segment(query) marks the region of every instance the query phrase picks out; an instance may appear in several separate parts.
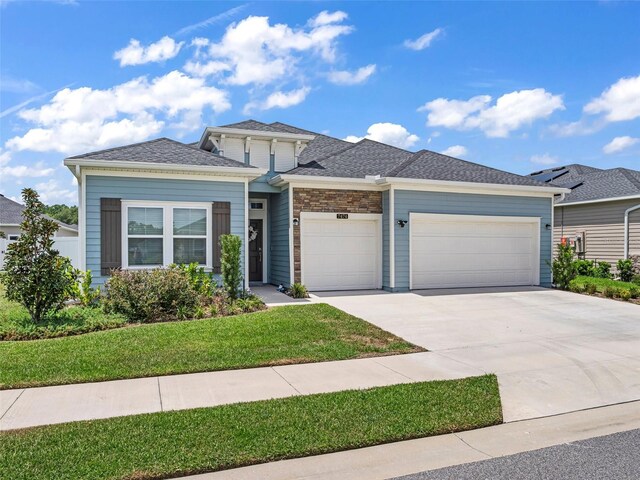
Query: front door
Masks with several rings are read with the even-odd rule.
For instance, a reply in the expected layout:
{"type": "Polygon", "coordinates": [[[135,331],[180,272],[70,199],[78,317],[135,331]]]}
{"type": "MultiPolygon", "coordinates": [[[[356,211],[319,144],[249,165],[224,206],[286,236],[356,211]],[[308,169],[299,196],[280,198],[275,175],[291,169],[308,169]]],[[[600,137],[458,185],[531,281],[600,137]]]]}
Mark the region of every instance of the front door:
{"type": "Polygon", "coordinates": [[[263,282],[263,254],[262,250],[263,240],[263,219],[250,219],[250,226],[248,234],[249,238],[249,277],[250,282],[263,282]]]}

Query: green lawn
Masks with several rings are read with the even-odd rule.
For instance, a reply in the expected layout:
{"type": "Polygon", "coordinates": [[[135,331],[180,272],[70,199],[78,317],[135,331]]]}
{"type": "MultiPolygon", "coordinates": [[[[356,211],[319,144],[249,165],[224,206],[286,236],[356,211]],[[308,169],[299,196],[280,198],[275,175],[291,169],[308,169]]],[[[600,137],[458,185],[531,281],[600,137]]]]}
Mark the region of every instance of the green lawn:
{"type": "Polygon", "coordinates": [[[415,352],[421,349],[360,319],[325,304],[310,304],[277,307],[264,311],[236,316],[211,319],[141,325],[68,337],[24,342],[0,342],[0,389],[96,381],[285,364],[348,359],[369,356],[415,352]]]}
{"type": "Polygon", "coordinates": [[[231,468],[245,465],[343,450],[494,425],[503,421],[497,379],[493,374],[469,379],[418,383],[377,388],[363,391],[348,391],[229,405],[211,408],[159,413],[33,428],[19,431],[0,433],[0,477],[14,480],[27,479],[159,479],[231,468]]]}
{"type": "Polygon", "coordinates": [[[584,287],[585,283],[591,283],[595,284],[597,288],[600,293],[608,286],[612,287],[630,289],[634,287],[636,288],[640,288],[640,286],[634,283],[602,278],[598,278],[586,276],[579,276],[573,281],[577,284],[584,287]]]}
{"type": "Polygon", "coordinates": [[[121,327],[126,325],[126,320],[123,316],[115,314],[107,314],[96,308],[70,307],[62,310],[37,326],[31,320],[27,310],[19,304],[8,300],[4,295],[5,288],[0,282],[0,340],[25,340],[66,336],[121,327]]]}

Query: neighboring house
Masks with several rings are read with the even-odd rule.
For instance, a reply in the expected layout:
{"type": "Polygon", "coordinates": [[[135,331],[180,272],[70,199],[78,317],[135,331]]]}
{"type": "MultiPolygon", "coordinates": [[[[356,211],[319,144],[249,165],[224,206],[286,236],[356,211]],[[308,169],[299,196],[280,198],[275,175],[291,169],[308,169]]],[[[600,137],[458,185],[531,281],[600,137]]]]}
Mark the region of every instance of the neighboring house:
{"type": "Polygon", "coordinates": [[[220,271],[219,235],[226,233],[238,234],[244,243],[244,277],[253,283],[289,284],[302,281],[310,290],[384,289],[395,291],[425,288],[551,284],[552,231],[553,195],[569,191],[520,176],[424,150],[414,153],[366,139],[354,144],[280,123],[266,124],[251,120],[225,126],[206,128],[199,142],[189,145],[165,138],[67,158],[65,163],[78,179],[82,268],[93,270],[97,284],[105,281],[112,268],[138,269],[194,261],[216,272],[220,271]]]}
{"type": "Polygon", "coordinates": [[[640,255],[640,171],[623,168],[601,169],[575,164],[532,173],[530,177],[555,186],[569,188],[571,192],[558,198],[555,204],[554,244],[560,243],[563,238],[574,245],[579,256],[586,259],[606,261],[614,265],[620,259],[633,255],[640,255]]]}
{"type": "MultiPolygon", "coordinates": [[[[20,226],[23,220],[22,213],[26,207],[0,194],[0,231],[4,232],[6,239],[0,239],[0,268],[4,261],[4,254],[7,244],[17,240],[21,233],[20,226]]],[[[46,217],[51,219],[58,223],[59,228],[54,237],[55,244],[60,253],[71,258],[73,263],[77,266],[78,262],[78,229],[76,225],[68,225],[45,215],[46,217]]]]}

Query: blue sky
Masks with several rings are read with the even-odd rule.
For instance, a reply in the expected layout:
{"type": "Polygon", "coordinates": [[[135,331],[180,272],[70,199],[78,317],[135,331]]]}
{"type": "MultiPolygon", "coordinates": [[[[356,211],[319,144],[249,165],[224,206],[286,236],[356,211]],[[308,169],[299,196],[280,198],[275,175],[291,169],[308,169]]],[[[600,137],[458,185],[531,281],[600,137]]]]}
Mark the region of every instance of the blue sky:
{"type": "Polygon", "coordinates": [[[76,187],[62,160],[69,155],[166,136],[184,141],[196,141],[206,125],[220,125],[251,118],[267,122],[280,121],[352,141],[365,136],[413,150],[425,148],[522,174],[556,165],[582,163],[602,168],[640,166],[640,2],[561,3],[291,2],[32,2],[0,1],[0,193],[17,198],[22,187],[36,186],[47,203],[76,203],[76,187]]]}

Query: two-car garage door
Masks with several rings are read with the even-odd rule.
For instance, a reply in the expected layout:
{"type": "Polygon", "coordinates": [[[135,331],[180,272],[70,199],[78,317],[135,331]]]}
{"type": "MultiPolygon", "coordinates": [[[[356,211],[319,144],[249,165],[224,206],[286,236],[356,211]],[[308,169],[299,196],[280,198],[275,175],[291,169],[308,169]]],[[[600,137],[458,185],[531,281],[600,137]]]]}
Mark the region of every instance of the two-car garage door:
{"type": "Polygon", "coordinates": [[[539,219],[535,217],[513,217],[429,214],[411,213],[410,218],[410,289],[417,289],[495,286],[530,285],[539,284],[539,219]]]}

